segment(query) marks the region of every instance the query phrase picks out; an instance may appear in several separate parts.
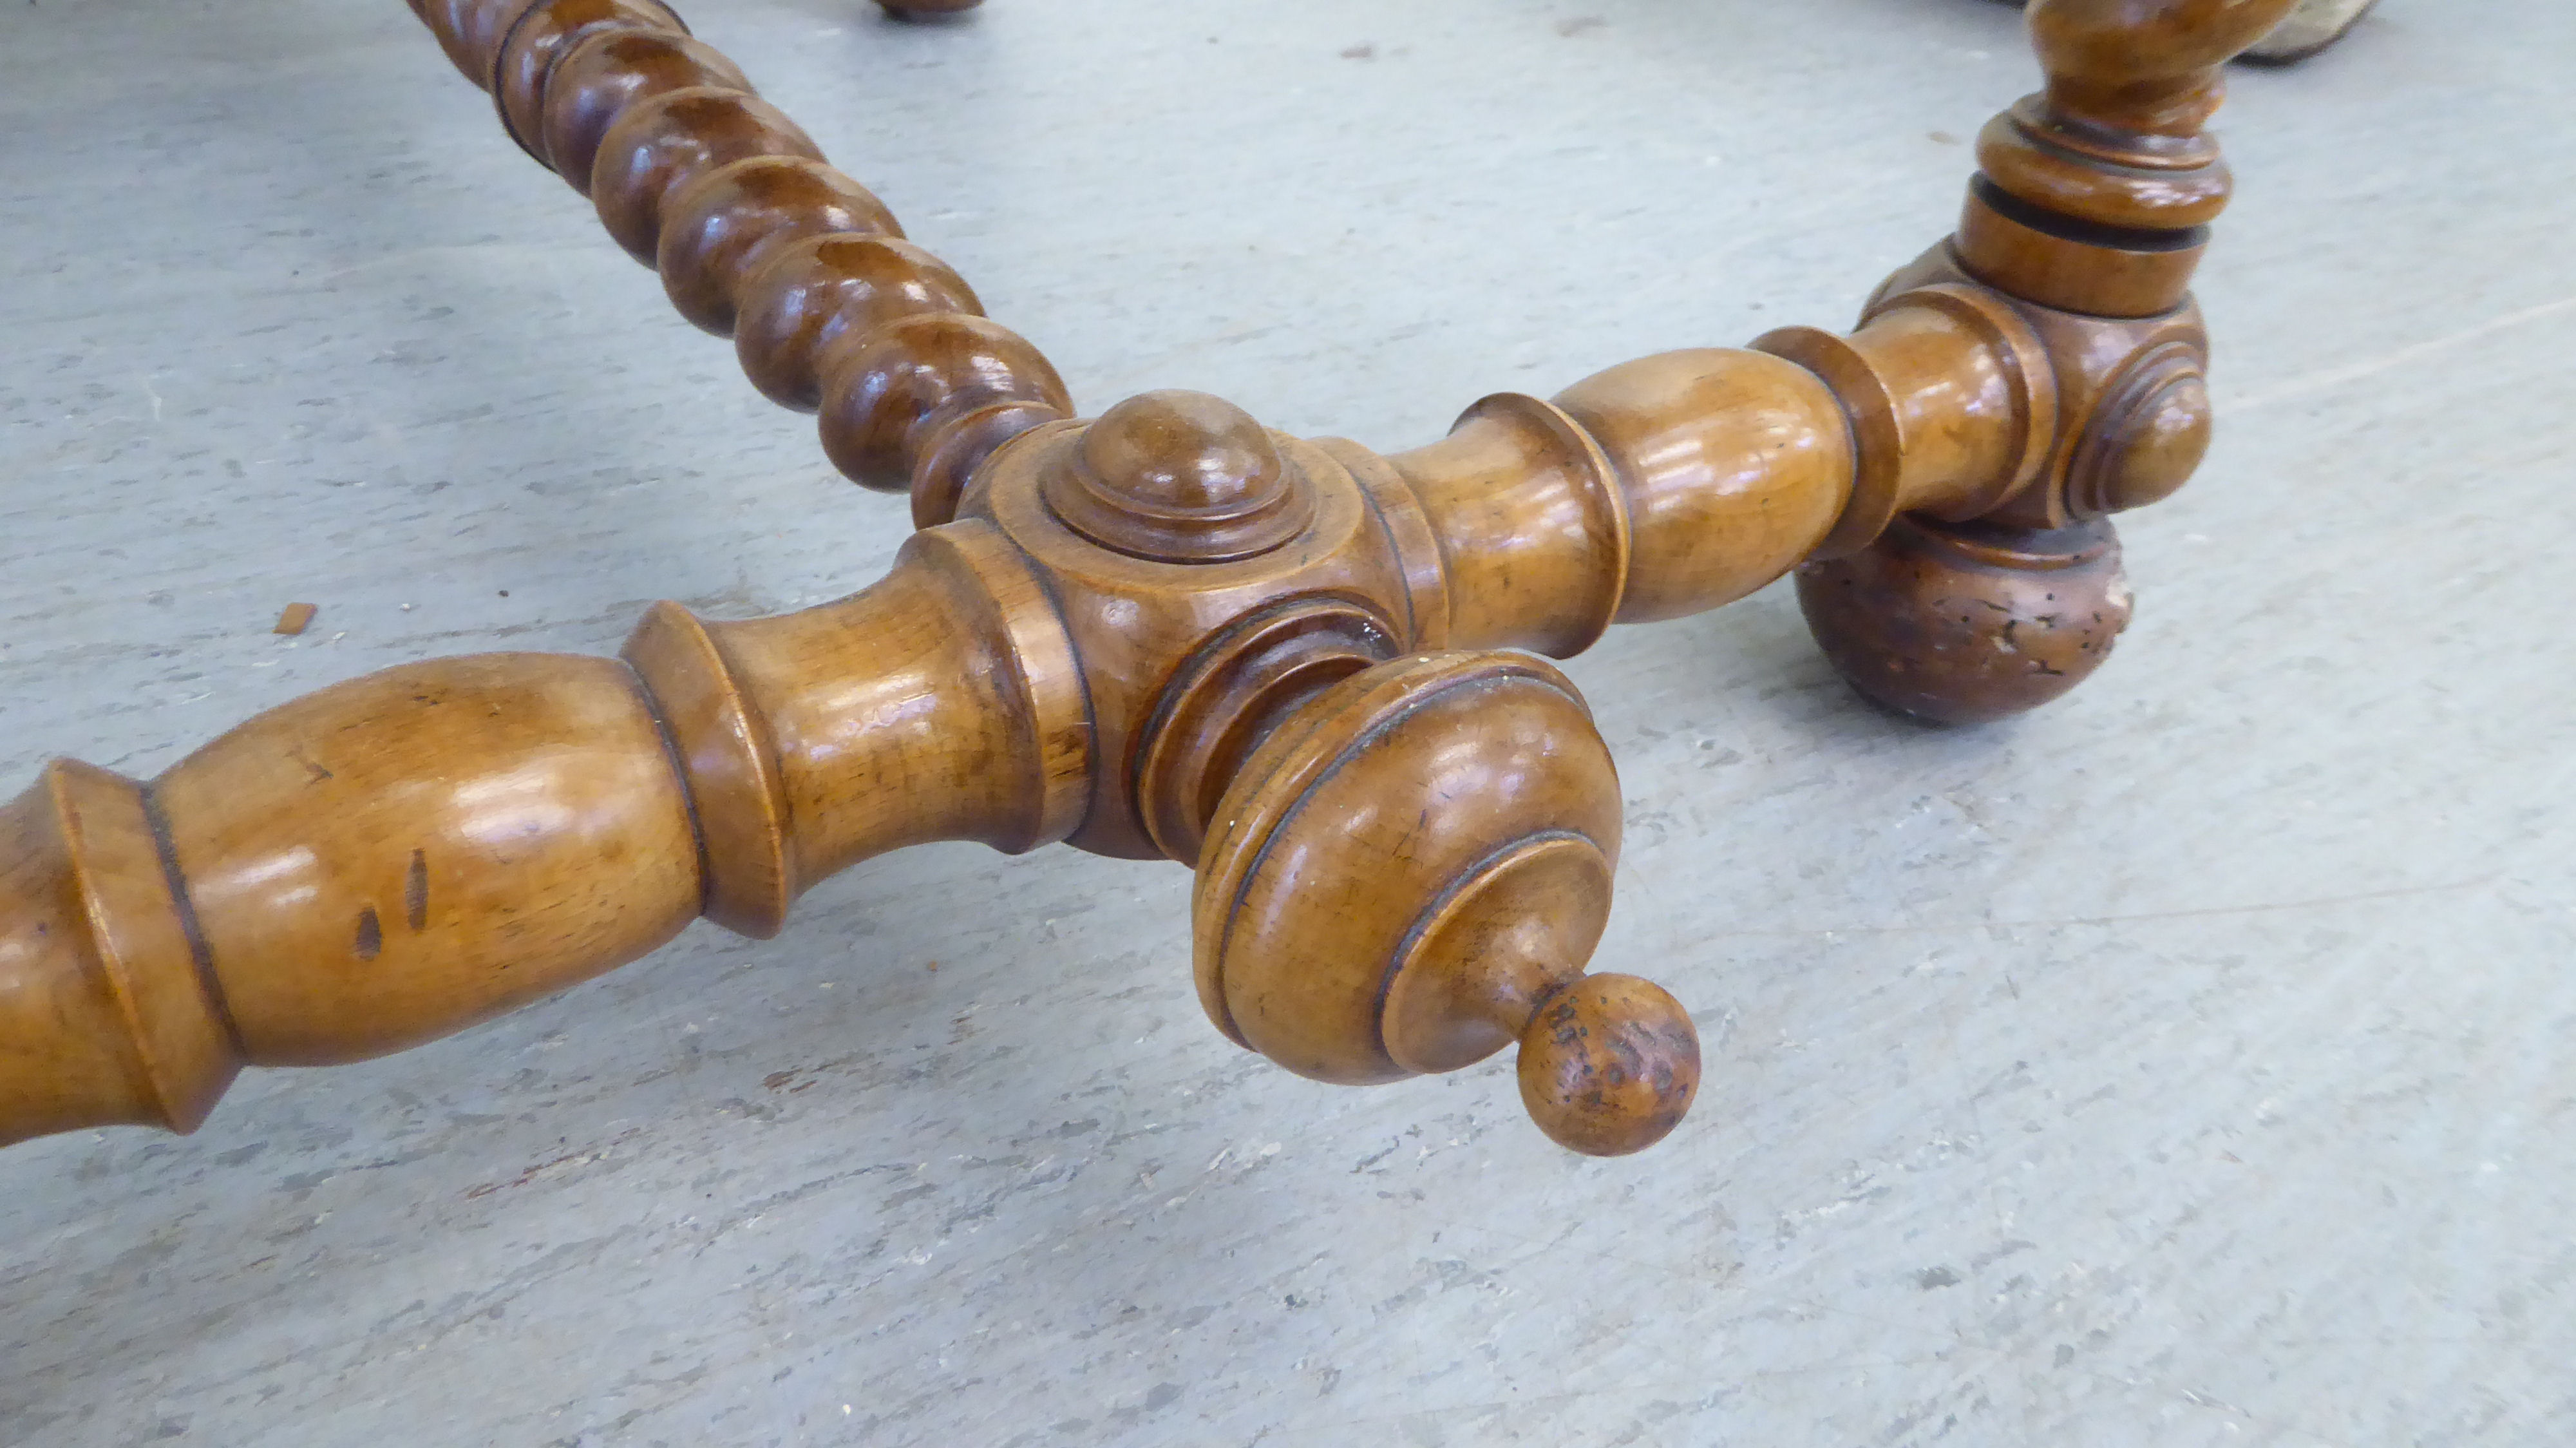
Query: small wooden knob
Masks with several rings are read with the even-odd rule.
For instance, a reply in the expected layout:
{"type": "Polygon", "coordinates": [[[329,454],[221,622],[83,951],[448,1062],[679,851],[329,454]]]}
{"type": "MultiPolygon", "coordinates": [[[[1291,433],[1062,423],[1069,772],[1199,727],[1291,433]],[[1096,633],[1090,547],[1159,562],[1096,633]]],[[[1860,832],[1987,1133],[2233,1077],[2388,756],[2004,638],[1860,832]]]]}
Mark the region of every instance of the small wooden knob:
{"type": "Polygon", "coordinates": [[[1579,1152],[1620,1155],[1661,1140],[1688,1106],[1699,1075],[1698,1046],[1685,1012],[1658,988],[1628,977],[1582,975],[1608,917],[1622,805],[1614,767],[1582,700],[1557,670],[1524,654],[1481,652],[1416,655],[1356,672],[1300,707],[1254,750],[1219,804],[1200,862],[1194,912],[1200,992],[1211,1017],[1230,1037],[1305,1076],[1353,1085],[1463,1068],[1518,1040],[1524,1102],[1550,1137],[1579,1152]]]}
{"type": "Polygon", "coordinates": [[[1526,1110],[1550,1138],[1577,1152],[1599,1156],[1626,1155],[1656,1144],[1678,1125],[1695,1095],[1701,1067],[1698,1037],[1682,1005],[1660,986],[1635,976],[1609,973],[1585,976],[1545,999],[1520,1035],[1518,1081],[1526,1110]]]}
{"type": "Polygon", "coordinates": [[[1281,546],[1304,531],[1313,517],[1312,489],[1257,421],[1225,400],[1194,391],[1169,390],[1142,394],[1112,407],[1085,431],[1081,445],[1042,486],[1049,509],[1070,528],[1101,545],[1133,556],[1165,562],[1214,563],[1256,555],[1281,546]]]}

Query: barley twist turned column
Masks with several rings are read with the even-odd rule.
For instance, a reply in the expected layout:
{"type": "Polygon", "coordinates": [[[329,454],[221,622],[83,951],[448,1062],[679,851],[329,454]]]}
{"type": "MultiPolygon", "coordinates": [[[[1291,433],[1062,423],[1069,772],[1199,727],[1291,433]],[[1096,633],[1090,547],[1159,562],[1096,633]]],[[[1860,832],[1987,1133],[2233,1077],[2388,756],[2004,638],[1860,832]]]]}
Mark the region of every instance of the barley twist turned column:
{"type": "Polygon", "coordinates": [[[964,385],[924,328],[961,326],[949,282],[940,307],[881,320],[882,275],[928,276],[869,227],[878,214],[743,90],[722,86],[675,30],[571,31],[630,3],[534,5],[511,13],[463,1],[431,18],[474,65],[564,28],[540,118],[558,160],[589,144],[601,213],[639,250],[647,231],[682,306],[749,317],[772,271],[812,256],[816,315],[844,322],[811,371],[822,401],[860,391],[858,452],[943,479],[955,518],[914,534],[885,579],[843,600],[778,618],[716,623],[658,604],[616,660],[505,653],[407,666],[340,685],[258,716],[146,783],[64,760],[0,813],[0,1140],[117,1121],[191,1128],[241,1065],[348,1061],[432,1038],[635,958],[698,917],[766,936],[815,880],[886,851],[940,839],[1176,861],[1195,869],[1191,944],[1202,1006],[1225,1036],[1311,1078],[1358,1084],[1459,1068],[1516,1042],[1523,1103],[1554,1140],[1601,1155],[1643,1149],[1673,1129],[1697,1090],[1700,1046],[1681,1005],[1645,980],[1586,971],[1610,909],[1622,803],[1614,764],[1574,686],[1534,654],[1576,654],[1609,627],[1717,608],[1799,568],[1802,601],[1834,661],[1874,697],[1936,719],[1992,718],[2054,697],[2096,667],[2126,613],[2107,514],[2163,498],[2189,475],[2206,441],[2205,338],[2185,287],[2228,182],[2201,127],[2217,100],[2215,67],[2288,0],[2041,0],[2030,13],[2050,88],[1990,128],[1959,233],[1883,286],[1850,335],[1787,327],[1742,350],[1681,350],[1609,368],[1554,397],[1488,396],[1437,443],[1396,453],[1278,434],[1200,393],[1148,393],[1084,423],[964,385]],[[584,53],[642,46],[594,78],[626,96],[595,132],[551,126],[584,53]],[[817,211],[756,200],[795,194],[849,227],[778,241],[817,211]]]}
{"type": "MultiPolygon", "coordinates": [[[[632,256],[659,271],[675,307],[697,327],[734,339],[743,370],[763,393],[783,406],[818,414],[822,446],[839,471],[867,488],[910,493],[916,522],[924,527],[950,518],[965,480],[996,447],[1038,423],[1071,415],[1071,402],[1055,369],[1021,336],[985,318],[976,295],[951,268],[907,240],[890,212],[868,190],[824,161],[820,148],[660,0],[415,0],[414,8],[467,77],[491,92],[504,128],[522,148],[593,200],[604,228],[632,256]]],[[[972,8],[951,1],[900,7],[928,13],[972,8]]]]}

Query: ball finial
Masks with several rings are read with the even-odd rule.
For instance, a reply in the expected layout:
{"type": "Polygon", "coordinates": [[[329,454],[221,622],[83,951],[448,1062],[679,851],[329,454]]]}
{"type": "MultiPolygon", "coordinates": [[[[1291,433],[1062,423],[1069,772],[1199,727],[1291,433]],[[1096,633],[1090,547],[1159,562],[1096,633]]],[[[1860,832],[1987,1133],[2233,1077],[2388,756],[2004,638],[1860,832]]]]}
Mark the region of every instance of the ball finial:
{"type": "Polygon", "coordinates": [[[1624,974],[1606,973],[1581,977],[1545,998],[1521,1034],[1518,1067],[1520,1092],[1530,1116],[1551,1139],[1572,1150],[1594,1156],[1619,1156],[1644,1150],[1666,1137],[1688,1111],[1698,1085],[1702,1065],[1698,1038],[1686,1011],[1670,994],[1650,981],[1624,974]]]}

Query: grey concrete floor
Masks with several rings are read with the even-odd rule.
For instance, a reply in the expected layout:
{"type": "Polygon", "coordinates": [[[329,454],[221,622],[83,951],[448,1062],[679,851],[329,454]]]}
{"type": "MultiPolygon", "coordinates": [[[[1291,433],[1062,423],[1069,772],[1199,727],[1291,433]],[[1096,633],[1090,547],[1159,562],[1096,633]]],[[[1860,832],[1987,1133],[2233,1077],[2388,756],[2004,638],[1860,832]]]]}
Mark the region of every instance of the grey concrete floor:
{"type": "MultiPolygon", "coordinates": [[[[2240,72],[2226,126],[2243,186],[2201,287],[2221,348],[2222,440],[2194,489],[2126,525],[2141,615],[2110,668],[2056,709],[1985,731],[1930,733],[1859,707],[1815,655],[1785,589],[1694,621],[1621,631],[1574,664],[1624,770],[1629,842],[1603,965],[1661,977],[1703,1022],[1711,1063],[1696,1115],[1658,1152],[1609,1164],[1559,1154],[1523,1122],[1507,1064],[1365,1092],[1301,1082],[1220,1041],[1193,1001],[1180,868],[948,847],[879,860],[815,891],[784,939],[758,946],[703,927],[626,972],[435,1047],[334,1073],[252,1073],[196,1137],[80,1133],[0,1153],[0,1442],[254,1444],[2562,1445],[2576,1440],[2575,749],[2566,596],[2576,192],[2565,185],[2576,11],[2553,0],[2388,0],[2342,49],[2303,70],[2240,72]]],[[[395,0],[10,0],[0,11],[0,786],[58,752],[145,774],[266,705],[401,660],[496,647],[609,651],[650,598],[738,616],[815,603],[871,580],[901,537],[902,505],[837,482],[802,420],[765,405],[557,182],[524,159],[395,0]],[[323,607],[302,639],[267,632],[295,599],[323,607]]],[[[997,0],[968,26],[892,28],[856,0],[699,0],[691,18],[1061,366],[1088,407],[1155,385],[1219,391],[1283,428],[1411,446],[1486,390],[1551,390],[1625,356],[1847,318],[1877,279],[1947,228],[1980,123],[2034,79],[2012,12],[1974,0],[997,0]]]]}

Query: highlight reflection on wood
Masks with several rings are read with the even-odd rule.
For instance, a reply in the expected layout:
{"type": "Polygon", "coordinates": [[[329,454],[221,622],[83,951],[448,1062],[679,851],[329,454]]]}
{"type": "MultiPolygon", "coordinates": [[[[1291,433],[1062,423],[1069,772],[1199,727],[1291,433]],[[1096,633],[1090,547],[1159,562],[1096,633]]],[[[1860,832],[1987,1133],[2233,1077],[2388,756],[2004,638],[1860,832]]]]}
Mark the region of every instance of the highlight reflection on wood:
{"type": "MultiPolygon", "coordinates": [[[[1053,366],[1021,336],[987,319],[969,284],[933,255],[904,241],[902,227],[872,192],[828,164],[814,140],[757,93],[734,62],[696,38],[662,0],[412,0],[459,70],[491,93],[505,132],[592,201],[603,226],[627,253],[660,272],[674,307],[699,328],[734,340],[742,368],[779,405],[817,414],[824,451],[846,476],[867,487],[912,494],[919,523],[946,522],[967,476],[1003,442],[1038,423],[1070,416],[1073,406],[1053,366]]],[[[944,14],[973,8],[956,0],[907,0],[898,14],[944,14]]]]}
{"type": "Polygon", "coordinates": [[[1012,853],[1053,843],[1194,867],[1193,940],[1201,1002],[1224,1035],[1308,1077],[1355,1084],[1458,1069],[1516,1043],[1524,1103],[1551,1137],[1586,1153],[1637,1151],[1673,1129],[1698,1086],[1699,1044],[1679,1003],[1635,976],[1584,973],[1608,914],[1622,815],[1616,770],[1580,695],[1552,665],[1623,623],[1717,608],[1791,571],[1825,650],[1863,692],[1935,720],[1989,719],[2045,703],[2097,668],[2129,614],[2109,514],[2163,498],[2190,476],[2208,439],[2204,334],[2186,284],[2231,183],[2202,125],[2219,100],[2218,65],[2277,21],[2290,0],[2040,0],[2029,16],[2049,85],[1989,126],[1959,232],[1884,284],[1851,334],[1787,327],[1741,350],[1676,351],[1613,367],[1549,399],[1501,393],[1470,405],[1448,437],[1401,453],[1281,434],[1202,393],[1148,393],[1081,423],[1042,357],[978,313],[972,293],[656,0],[419,0],[423,17],[529,151],[587,187],[613,237],[660,268],[683,314],[736,338],[752,379],[782,403],[821,408],[826,449],[861,482],[909,489],[921,522],[886,579],[835,603],[776,618],[722,623],[658,604],[616,660],[508,653],[414,664],[331,688],[253,719],[147,783],[61,760],[0,814],[0,1141],[116,1121],[193,1128],[242,1064],[328,1064],[390,1051],[452,1031],[649,952],[697,916],[765,937],[812,882],[876,854],[931,840],[978,840],[1012,853]]]}

